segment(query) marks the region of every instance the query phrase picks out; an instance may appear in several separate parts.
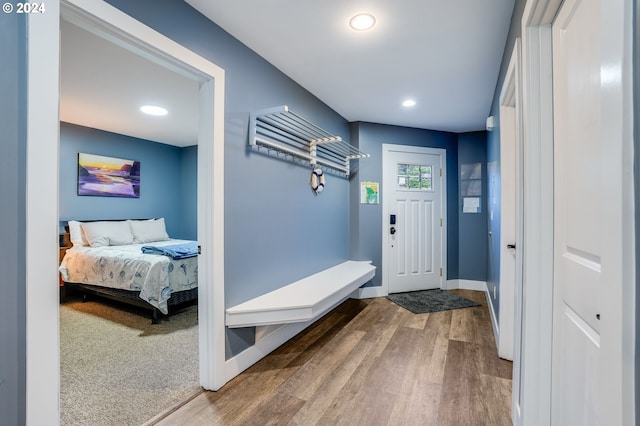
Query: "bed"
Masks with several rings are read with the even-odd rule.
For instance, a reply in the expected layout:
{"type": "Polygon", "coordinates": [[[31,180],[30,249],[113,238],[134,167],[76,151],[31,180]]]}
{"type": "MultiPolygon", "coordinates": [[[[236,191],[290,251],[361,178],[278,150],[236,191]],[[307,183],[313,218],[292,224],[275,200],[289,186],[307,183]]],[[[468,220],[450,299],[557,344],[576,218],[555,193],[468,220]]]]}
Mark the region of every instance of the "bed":
{"type": "Polygon", "coordinates": [[[162,315],[168,315],[171,308],[177,305],[197,301],[197,243],[193,241],[170,239],[166,232],[163,218],[144,220],[102,221],[85,222],[69,221],[68,229],[73,247],[67,250],[59,269],[66,286],[73,290],[95,294],[147,309],[152,311],[152,320],[155,324],[162,315]]]}

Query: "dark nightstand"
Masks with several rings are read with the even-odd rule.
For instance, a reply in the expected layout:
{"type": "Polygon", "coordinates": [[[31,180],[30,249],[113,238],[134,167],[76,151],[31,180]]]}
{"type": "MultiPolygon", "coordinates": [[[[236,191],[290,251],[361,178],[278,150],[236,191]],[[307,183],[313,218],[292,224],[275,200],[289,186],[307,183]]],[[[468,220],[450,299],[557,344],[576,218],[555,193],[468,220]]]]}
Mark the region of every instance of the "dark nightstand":
{"type": "MultiPolygon", "coordinates": [[[[71,246],[69,239],[69,233],[60,233],[60,243],[65,245],[59,247],[59,265],[64,257],[66,252],[71,246]]],[[[61,302],[66,301],[66,292],[63,279],[61,274],[59,274],[60,301],[61,302]]]]}

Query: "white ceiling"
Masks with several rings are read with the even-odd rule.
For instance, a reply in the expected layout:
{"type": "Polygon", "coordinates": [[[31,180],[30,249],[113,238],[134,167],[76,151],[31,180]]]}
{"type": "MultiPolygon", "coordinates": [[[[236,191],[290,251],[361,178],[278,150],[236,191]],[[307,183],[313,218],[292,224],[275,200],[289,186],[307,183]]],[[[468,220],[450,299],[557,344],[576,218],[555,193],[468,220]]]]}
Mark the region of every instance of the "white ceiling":
{"type": "Polygon", "coordinates": [[[189,146],[197,143],[198,114],[199,97],[197,81],[189,79],[63,20],[61,26],[61,72],[60,117],[61,121],[177,146],[189,146]],[[170,111],[165,117],[154,117],[141,113],[139,108],[146,103],[166,107],[170,111]]]}
{"type": "Polygon", "coordinates": [[[489,113],[515,0],[265,0],[184,0],[322,100],[349,121],[363,121],[458,132],[483,130],[489,113]],[[376,25],[370,31],[358,32],[349,29],[348,20],[358,12],[372,13],[376,18],[376,25]],[[414,98],[418,105],[410,109],[403,108],[400,103],[407,98],[414,98]]]}
{"type": "MultiPolygon", "coordinates": [[[[267,1],[245,0],[184,0],[319,98],[349,121],[362,121],[456,132],[483,130],[489,113],[513,7],[514,0],[273,0],[267,1]],[[357,12],[371,12],[377,19],[376,27],[368,31],[356,32],[348,28],[348,20],[357,12]],[[401,102],[408,98],[414,99],[418,105],[409,109],[402,107],[401,102]]],[[[61,120],[72,123],[178,146],[194,145],[197,141],[198,103],[198,83],[162,67],[71,24],[63,21],[61,25],[61,120]],[[146,102],[168,107],[169,115],[162,118],[146,116],[138,111],[146,102]]]]}

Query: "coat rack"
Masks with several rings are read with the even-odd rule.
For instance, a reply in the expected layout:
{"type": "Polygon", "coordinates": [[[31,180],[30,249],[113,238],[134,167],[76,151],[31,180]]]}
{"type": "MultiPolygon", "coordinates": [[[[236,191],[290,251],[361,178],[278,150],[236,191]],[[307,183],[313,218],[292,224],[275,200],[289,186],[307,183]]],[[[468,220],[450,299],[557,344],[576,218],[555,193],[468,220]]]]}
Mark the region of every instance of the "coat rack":
{"type": "Polygon", "coordinates": [[[251,115],[249,144],[259,149],[264,148],[283,156],[288,160],[302,164],[317,165],[335,173],[347,177],[350,173],[350,161],[354,159],[366,158],[370,155],[362,153],[339,136],[335,136],[327,132],[291,111],[286,105],[256,112],[251,115]]]}

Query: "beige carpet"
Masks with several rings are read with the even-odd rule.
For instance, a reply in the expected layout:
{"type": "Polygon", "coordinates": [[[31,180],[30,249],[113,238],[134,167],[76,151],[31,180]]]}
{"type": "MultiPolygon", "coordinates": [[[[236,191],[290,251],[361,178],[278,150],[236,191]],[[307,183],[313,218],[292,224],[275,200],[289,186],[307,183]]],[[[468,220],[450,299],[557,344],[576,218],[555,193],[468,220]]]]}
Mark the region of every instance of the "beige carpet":
{"type": "Polygon", "coordinates": [[[142,316],[128,308],[91,301],[84,303],[78,301],[62,304],[60,310],[61,386],[61,425],[139,425],[187,396],[199,387],[198,368],[198,343],[197,306],[188,308],[153,326],[148,315],[142,316]]]}

